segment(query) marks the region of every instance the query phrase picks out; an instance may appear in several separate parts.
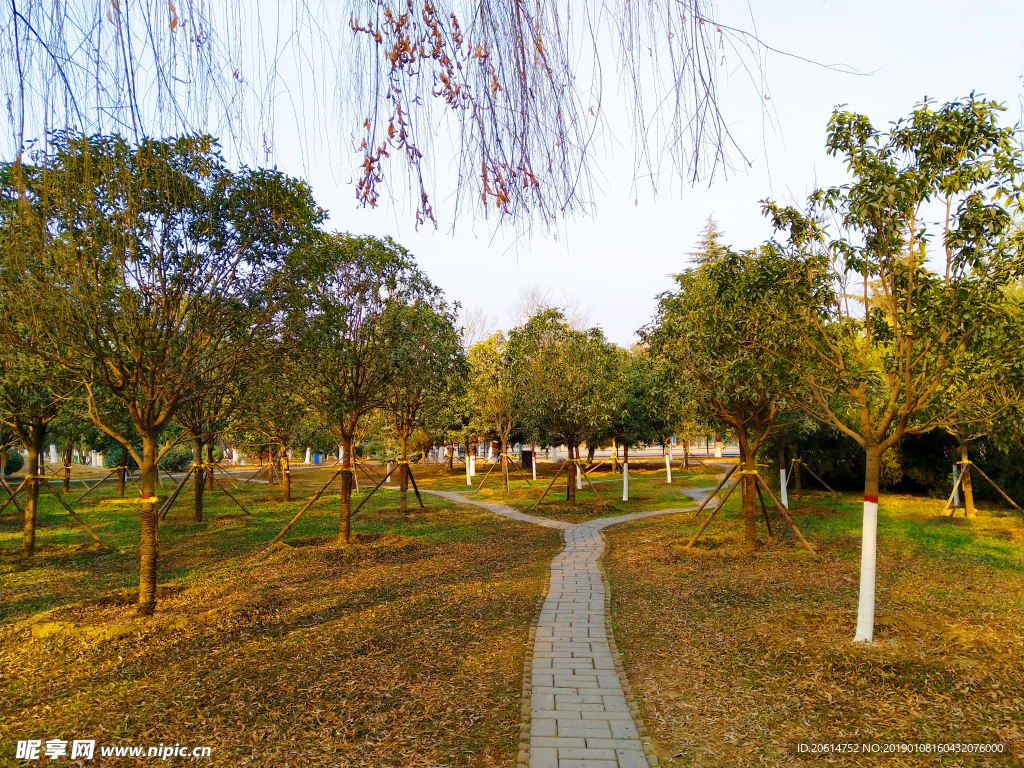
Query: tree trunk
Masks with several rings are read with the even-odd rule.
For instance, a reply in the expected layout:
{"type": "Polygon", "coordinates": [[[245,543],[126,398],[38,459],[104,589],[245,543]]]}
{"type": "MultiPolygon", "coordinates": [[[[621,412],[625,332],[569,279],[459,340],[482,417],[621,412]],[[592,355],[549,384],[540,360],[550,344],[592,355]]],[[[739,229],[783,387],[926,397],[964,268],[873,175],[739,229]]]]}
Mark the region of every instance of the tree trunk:
{"type": "Polygon", "coordinates": [[[785,446],[780,442],[778,446],[778,463],[780,478],[780,499],[783,506],[789,509],[788,492],[788,479],[786,465],[785,450],[785,446]]]}
{"type": "MultiPolygon", "coordinates": [[[[207,445],[207,464],[212,467],[215,462],[214,453],[214,442],[211,440],[207,445]]],[[[214,484],[213,471],[212,468],[206,472],[206,478],[207,482],[206,489],[210,491],[214,491],[214,484]]]]}
{"type": "Polygon", "coordinates": [[[23,557],[30,558],[34,556],[39,490],[39,481],[35,478],[39,475],[40,463],[40,455],[44,447],[46,426],[40,420],[36,420],[29,427],[29,444],[25,446],[28,452],[28,458],[26,468],[26,500],[23,531],[23,557]]]}
{"type": "Polygon", "coordinates": [[[143,460],[140,472],[142,502],[140,512],[141,528],[138,613],[142,615],[152,615],[155,609],[156,601],[158,550],[158,511],[155,496],[158,469],[157,462],[158,450],[157,435],[143,435],[143,460]]]}
{"type": "Polygon", "coordinates": [[[690,469],[689,460],[688,439],[683,442],[684,454],[684,470],[688,471],[690,469]]]}
{"type": "Polygon", "coordinates": [[[569,454],[568,458],[567,475],[567,482],[566,501],[570,503],[575,503],[576,499],[576,467],[573,450],[574,444],[570,441],[567,446],[569,454]]]}
{"type": "Polygon", "coordinates": [[[666,484],[672,484],[671,463],[672,458],[671,455],[671,445],[667,437],[663,442],[663,451],[666,470],[666,484]]]}
{"type": "Polygon", "coordinates": [[[616,473],[619,469],[618,448],[617,441],[614,439],[612,439],[611,447],[612,455],[612,471],[616,473]]]}
{"type": "Polygon", "coordinates": [[[282,466],[282,475],[283,497],[285,502],[291,502],[291,497],[290,459],[287,454],[287,449],[283,441],[280,446],[282,466]]]}
{"type": "Polygon", "coordinates": [[[195,462],[196,467],[194,481],[194,520],[197,522],[203,522],[203,508],[205,484],[205,471],[203,465],[203,453],[204,441],[200,436],[194,439],[194,446],[193,450],[195,458],[195,462]]]}
{"type": "Polygon", "coordinates": [[[629,448],[627,443],[623,445],[624,452],[622,465],[623,481],[623,492],[622,501],[629,501],[629,467],[628,454],[629,448]]]}
{"type": "Polygon", "coordinates": [[[963,474],[963,477],[961,485],[963,490],[965,510],[966,516],[971,518],[975,517],[976,513],[974,502],[969,460],[968,447],[961,436],[959,443],[961,459],[961,463],[960,467],[963,474]]]}
{"type": "Polygon", "coordinates": [[[119,467],[117,475],[117,499],[125,499],[125,485],[127,472],[128,456],[127,449],[121,445],[120,454],[119,467]]]}
{"type": "Polygon", "coordinates": [[[74,444],[72,438],[66,441],[62,457],[64,475],[63,480],[63,490],[66,495],[70,492],[71,470],[74,444]]]}
{"type": "Polygon", "coordinates": [[[401,458],[399,464],[400,505],[400,509],[404,512],[407,508],[408,480],[407,443],[407,434],[400,434],[401,458]]]}
{"type": "Polygon", "coordinates": [[[588,448],[588,454],[587,465],[588,471],[594,464],[594,459],[596,450],[596,446],[590,445],[588,448]]]}
{"type": "Polygon", "coordinates": [[[508,468],[507,449],[507,436],[503,435],[501,437],[501,459],[504,491],[507,495],[510,492],[508,468]]]}
{"type": "Polygon", "coordinates": [[[449,454],[447,458],[447,470],[452,471],[454,467],[455,449],[455,444],[453,443],[449,451],[449,454]]]}
{"type": "Polygon", "coordinates": [[[576,474],[576,490],[582,490],[583,486],[582,473],[582,463],[580,453],[579,445],[577,444],[574,450],[577,471],[576,474]]]}
{"type": "Polygon", "coordinates": [[[744,550],[749,553],[757,552],[756,527],[756,518],[757,514],[755,494],[756,490],[756,480],[753,474],[748,474],[756,470],[756,457],[750,449],[746,436],[740,431],[738,439],[741,455],[741,462],[746,473],[742,478],[742,512],[744,527],[744,550]]]}
{"type": "Polygon", "coordinates": [[[791,461],[793,466],[791,470],[795,473],[794,480],[794,499],[800,500],[802,492],[801,473],[799,460],[798,445],[795,443],[790,444],[791,461]]]}
{"type": "Polygon", "coordinates": [[[878,497],[881,451],[877,445],[865,446],[866,462],[862,536],[862,547],[857,625],[854,642],[872,642],[874,617],[878,505],[878,497]]]}
{"type": "Polygon", "coordinates": [[[353,469],[351,464],[352,450],[352,436],[344,436],[343,470],[341,476],[342,482],[338,542],[347,544],[351,543],[351,497],[353,485],[352,480],[353,469]]]}

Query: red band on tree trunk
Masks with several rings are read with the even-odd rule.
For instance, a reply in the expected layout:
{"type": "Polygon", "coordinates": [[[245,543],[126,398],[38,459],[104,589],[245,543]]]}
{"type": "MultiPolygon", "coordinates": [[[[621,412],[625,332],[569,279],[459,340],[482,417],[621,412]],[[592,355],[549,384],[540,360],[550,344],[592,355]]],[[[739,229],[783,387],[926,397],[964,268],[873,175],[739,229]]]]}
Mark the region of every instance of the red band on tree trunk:
{"type": "Polygon", "coordinates": [[[878,497],[876,496],[871,496],[865,495],[864,497],[864,501],[873,503],[877,504],[878,502],[878,497]]]}

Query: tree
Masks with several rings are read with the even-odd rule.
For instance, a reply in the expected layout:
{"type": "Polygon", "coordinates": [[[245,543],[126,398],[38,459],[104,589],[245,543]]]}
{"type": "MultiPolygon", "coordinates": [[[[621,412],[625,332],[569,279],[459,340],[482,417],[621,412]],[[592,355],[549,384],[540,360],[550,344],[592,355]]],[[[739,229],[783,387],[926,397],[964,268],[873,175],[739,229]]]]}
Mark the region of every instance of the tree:
{"type": "MultiPolygon", "coordinates": [[[[854,439],[865,452],[864,518],[856,641],[871,642],[873,635],[879,473],[882,456],[904,435],[930,431],[947,416],[935,407],[957,379],[958,370],[985,336],[1001,333],[996,321],[1004,287],[1022,273],[1022,238],[1012,235],[1012,211],[1021,209],[1024,177],[1021,154],[1012,129],[998,126],[999,104],[973,96],[936,107],[926,100],[884,134],[863,115],[836,109],[828,125],[828,153],[844,158],[853,180],[849,184],[812,193],[806,212],[766,201],[764,209],[778,231],[786,232],[785,244],[773,243],[788,271],[779,275],[778,288],[791,298],[784,321],[799,334],[805,354],[789,359],[810,392],[803,410],[854,439]],[[946,278],[927,269],[925,247],[932,234],[923,209],[931,201],[942,203],[948,213],[943,228],[946,278]]],[[[945,408],[969,413],[969,405],[947,402],[945,408]]]]}
{"type": "Polygon", "coordinates": [[[503,484],[505,492],[509,492],[507,453],[508,440],[512,432],[520,428],[522,421],[523,398],[530,395],[521,390],[521,382],[517,377],[516,362],[511,354],[508,341],[503,333],[498,333],[472,347],[467,355],[470,373],[468,391],[473,415],[472,428],[475,434],[494,436],[500,441],[503,484]]]}
{"type": "Polygon", "coordinates": [[[5,271],[7,296],[19,296],[19,319],[30,327],[33,343],[39,354],[85,385],[91,418],[100,429],[119,442],[138,464],[141,472],[139,612],[150,615],[155,608],[158,547],[155,487],[162,432],[179,409],[208,386],[234,373],[244,349],[260,335],[274,303],[270,290],[275,284],[284,258],[323,216],[304,184],[273,171],[243,169],[234,173],[225,168],[213,139],[203,136],[130,144],[116,136],[84,136],[66,133],[54,135],[42,165],[5,164],[3,193],[13,213],[2,257],[13,265],[5,271]],[[96,388],[107,390],[128,413],[142,450],[124,432],[116,430],[97,406],[96,388]]]}
{"type": "Polygon", "coordinates": [[[438,291],[417,267],[410,253],[392,240],[339,234],[323,234],[309,250],[295,255],[294,276],[286,321],[289,344],[295,357],[297,377],[310,407],[317,411],[343,445],[342,487],[338,542],[351,542],[351,495],[353,488],[353,451],[361,420],[371,411],[385,407],[390,385],[400,382],[403,371],[394,369],[394,345],[402,343],[401,309],[433,298],[438,291]]]}
{"type": "Polygon", "coordinates": [[[657,435],[657,424],[665,402],[671,396],[666,387],[665,379],[659,376],[654,362],[643,348],[629,352],[621,351],[615,390],[615,400],[611,408],[608,428],[615,441],[624,448],[622,501],[629,501],[629,449],[653,441],[657,435]]]}
{"type": "Polygon", "coordinates": [[[465,374],[465,361],[455,324],[455,310],[443,300],[441,290],[429,285],[410,304],[396,306],[392,323],[393,333],[390,348],[392,370],[398,374],[387,387],[385,395],[385,410],[400,447],[399,479],[402,509],[406,509],[409,473],[408,444],[410,436],[422,425],[424,416],[431,403],[447,401],[450,391],[465,374]]]}
{"type": "Polygon", "coordinates": [[[740,447],[743,487],[744,550],[751,552],[757,550],[755,493],[756,455],[769,437],[792,394],[794,380],[785,361],[787,335],[782,323],[750,301],[743,299],[742,285],[771,284],[764,255],[758,252],[735,253],[730,251],[727,256],[676,276],[678,289],[660,296],[657,316],[644,335],[653,355],[667,366],[675,380],[688,383],[706,416],[733,429],[740,447]],[[765,355],[763,347],[770,347],[777,355],[765,355]]]}
{"type": "Polygon", "coordinates": [[[567,478],[567,501],[575,501],[578,445],[585,435],[598,431],[608,423],[615,400],[614,392],[617,356],[598,328],[584,332],[571,329],[559,310],[548,309],[541,312],[510,333],[509,352],[516,369],[516,388],[521,394],[522,414],[525,430],[535,442],[550,445],[566,444],[570,453],[567,478]]]}

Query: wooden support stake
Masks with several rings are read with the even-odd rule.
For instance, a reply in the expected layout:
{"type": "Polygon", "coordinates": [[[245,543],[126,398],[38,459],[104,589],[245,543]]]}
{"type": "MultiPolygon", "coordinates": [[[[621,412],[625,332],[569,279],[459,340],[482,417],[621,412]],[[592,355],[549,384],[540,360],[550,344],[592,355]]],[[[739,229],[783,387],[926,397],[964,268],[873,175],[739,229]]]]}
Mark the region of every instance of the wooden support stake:
{"type": "Polygon", "coordinates": [[[592,491],[598,499],[606,511],[610,511],[607,505],[603,499],[597,491],[593,483],[590,479],[587,473],[583,468],[581,464],[578,468],[583,474],[584,478],[590,486],[592,491]]]}
{"type": "Polygon", "coordinates": [[[86,491],[81,494],[80,496],[73,500],[73,503],[78,503],[83,498],[90,493],[97,487],[115,474],[120,469],[114,469],[103,478],[96,482],[93,486],[89,486],[86,491]]]}
{"type": "Polygon", "coordinates": [[[769,536],[774,537],[763,496],[761,489],[759,486],[755,484],[762,509],[768,533],[769,536]]]}
{"type": "Polygon", "coordinates": [[[407,463],[406,467],[407,467],[406,471],[409,478],[412,483],[416,497],[421,508],[421,509],[425,509],[425,506],[423,502],[415,480],[411,469],[411,465],[407,463]]]}
{"type": "Polygon", "coordinates": [[[327,482],[315,495],[289,522],[275,538],[268,544],[266,549],[268,549],[281,540],[288,531],[301,517],[321,496],[340,474],[344,471],[344,467],[335,472],[327,482]]]}
{"type": "MultiPolygon", "coordinates": [[[[978,467],[974,465],[977,470],[982,476],[986,480],[1015,508],[1020,512],[1024,513],[1024,509],[1019,506],[993,481],[978,467]]],[[[966,464],[965,469],[966,471],[966,464]]]]}
{"type": "Polygon", "coordinates": [[[557,479],[566,465],[564,464],[558,468],[555,475],[538,500],[528,511],[532,511],[534,509],[541,503],[555,483],[557,479]]]}
{"type": "Polygon", "coordinates": [[[193,464],[178,484],[175,489],[165,502],[160,511],[159,516],[160,520],[165,519],[170,509],[188,480],[197,467],[193,464]]]}
{"type": "Polygon", "coordinates": [[[252,480],[255,479],[258,475],[267,470],[272,466],[272,462],[262,466],[256,472],[243,482],[248,483],[252,480]]]}
{"type": "Polygon", "coordinates": [[[478,492],[482,487],[486,480],[490,474],[498,464],[498,462],[492,462],[491,466],[488,471],[484,476],[479,486],[475,489],[474,494],[478,492]]]}
{"type": "Polygon", "coordinates": [[[800,459],[799,463],[822,485],[831,493],[837,493],[829,486],[816,474],[810,468],[806,463],[801,460],[800,459]]]}
{"type": "MultiPolygon", "coordinates": [[[[729,489],[720,502],[715,507],[699,528],[690,542],[686,545],[685,549],[690,549],[699,538],[703,532],[710,523],[717,513],[724,505],[735,489],[741,484],[738,479],[729,489]]],[[[711,497],[705,500],[705,504],[711,497]]]]}
{"type": "MultiPolygon", "coordinates": [[[[945,512],[951,505],[964,476],[964,471],[966,470],[966,466],[965,466],[958,475],[952,491],[942,511],[945,512]]],[[[950,517],[953,514],[952,511],[950,517]]]]}
{"type": "Polygon", "coordinates": [[[352,513],[353,516],[358,513],[361,508],[374,494],[391,476],[397,470],[400,465],[396,463],[395,467],[386,473],[383,479],[377,483],[377,484],[364,499],[362,499],[360,503],[352,513]]]}
{"type": "Polygon", "coordinates": [[[780,503],[774,493],[764,480],[757,474],[754,478],[760,483],[795,534],[806,549],[813,554],[817,554],[815,550],[806,540],[803,536],[785,508],[780,503]]]}
{"type": "Polygon", "coordinates": [[[23,514],[25,510],[18,501],[16,497],[21,490],[27,480],[23,479],[16,490],[12,490],[4,478],[0,478],[0,482],[5,490],[9,497],[0,508],[0,514],[12,501],[18,510],[23,514]]]}
{"type": "Polygon", "coordinates": [[[105,548],[110,548],[71,508],[65,501],[53,488],[46,479],[41,477],[40,479],[43,484],[68,512],[73,518],[77,522],[86,530],[95,541],[105,548]]]}
{"type": "Polygon", "coordinates": [[[253,516],[251,512],[222,484],[213,472],[209,472],[210,476],[214,482],[236,505],[240,507],[247,516],[253,516]]]}
{"type": "Polygon", "coordinates": [[[708,503],[719,491],[725,484],[731,476],[737,469],[738,464],[729,470],[714,489],[704,500],[699,506],[695,512],[695,517],[698,516],[708,503]]]}

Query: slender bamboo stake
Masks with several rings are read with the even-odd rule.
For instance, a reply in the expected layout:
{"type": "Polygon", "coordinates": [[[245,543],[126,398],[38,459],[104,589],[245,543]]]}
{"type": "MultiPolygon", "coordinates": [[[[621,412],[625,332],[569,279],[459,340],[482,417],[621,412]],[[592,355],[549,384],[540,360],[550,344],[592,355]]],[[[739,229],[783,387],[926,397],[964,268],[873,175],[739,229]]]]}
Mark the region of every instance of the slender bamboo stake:
{"type": "Polygon", "coordinates": [[[800,460],[796,460],[822,485],[831,493],[837,493],[815,473],[810,468],[804,461],[800,460]]]}
{"type": "Polygon", "coordinates": [[[170,509],[188,480],[197,467],[193,464],[181,480],[175,489],[165,502],[160,512],[160,520],[165,519],[170,509]]]}
{"type": "Polygon", "coordinates": [[[209,466],[213,469],[219,470],[225,478],[226,478],[233,488],[238,488],[238,485],[234,481],[229,473],[221,466],[219,462],[215,462],[209,466]]]}
{"type": "Polygon", "coordinates": [[[715,496],[737,469],[738,465],[731,468],[725,475],[715,488],[704,500],[700,505],[695,512],[695,517],[698,516],[711,499],[715,496]]]}
{"type": "Polygon", "coordinates": [[[243,482],[247,483],[256,478],[258,475],[267,470],[272,466],[272,462],[268,462],[268,464],[260,467],[256,472],[243,482]]]}
{"type": "Polygon", "coordinates": [[[65,501],[53,488],[44,477],[40,477],[41,482],[69,513],[90,535],[95,541],[105,548],[110,548],[71,508],[65,501]]]}
{"type": "Polygon", "coordinates": [[[768,533],[768,535],[774,537],[774,536],[769,519],[761,488],[755,484],[762,509],[768,533]]]}
{"type": "Polygon", "coordinates": [[[702,524],[690,542],[686,545],[685,549],[690,549],[713,519],[717,513],[724,505],[735,489],[741,484],[738,479],[729,489],[721,501],[713,509],[709,515],[702,524]]]}
{"type": "Polygon", "coordinates": [[[532,487],[532,483],[530,481],[521,465],[517,465],[515,461],[512,456],[506,454],[508,460],[512,463],[513,469],[519,473],[526,482],[527,482],[528,486],[532,487]]]}
{"type": "Polygon", "coordinates": [[[16,497],[19,492],[20,492],[26,481],[24,478],[16,490],[12,490],[4,478],[0,478],[0,482],[7,493],[9,497],[0,508],[0,514],[12,501],[21,513],[24,514],[24,509],[18,501],[16,497]]]}
{"type": "Polygon", "coordinates": [[[78,503],[83,498],[90,493],[97,487],[115,474],[120,469],[114,469],[103,478],[96,482],[93,486],[89,486],[87,490],[80,495],[80,496],[73,500],[74,503],[78,503]]]}
{"type": "Polygon", "coordinates": [[[494,469],[498,462],[492,462],[490,467],[488,471],[484,476],[479,486],[475,489],[474,494],[480,490],[490,474],[494,469]]]}
{"type": "Polygon", "coordinates": [[[425,510],[425,506],[423,502],[411,469],[411,465],[407,464],[407,469],[406,471],[409,478],[412,483],[417,500],[421,508],[425,510]]]}
{"type": "Polygon", "coordinates": [[[754,478],[760,483],[795,534],[806,549],[813,554],[817,554],[815,550],[805,539],[786,509],[780,503],[771,489],[758,473],[754,478]]]}
{"type": "Polygon", "coordinates": [[[216,484],[236,505],[240,507],[247,516],[253,516],[251,512],[222,484],[213,472],[211,472],[210,476],[216,484]]]}
{"type": "Polygon", "coordinates": [[[327,482],[316,494],[289,522],[282,530],[267,546],[267,550],[282,539],[282,538],[301,517],[323,494],[334,481],[346,468],[342,467],[341,469],[337,470],[327,482]]]}
{"type": "Polygon", "coordinates": [[[563,463],[558,469],[552,480],[545,489],[541,496],[528,511],[532,511],[534,509],[541,503],[555,483],[561,472],[565,467],[567,463],[563,463]]]}
{"type": "Polygon", "coordinates": [[[943,509],[943,514],[950,507],[963,478],[966,467],[964,467],[959,474],[955,483],[954,484],[953,489],[943,509]]]}
{"type": "Polygon", "coordinates": [[[583,474],[584,478],[590,486],[592,491],[598,499],[607,512],[609,510],[608,506],[598,492],[592,481],[590,479],[587,473],[583,468],[581,464],[578,468],[583,474]]]}
{"type": "Polygon", "coordinates": [[[1020,512],[1024,513],[1024,509],[1019,506],[993,481],[978,467],[974,465],[976,470],[981,474],[983,478],[987,480],[1010,504],[1020,512]]]}
{"type": "Polygon", "coordinates": [[[398,468],[399,464],[396,463],[395,467],[388,471],[382,480],[378,482],[376,486],[371,491],[360,503],[352,513],[353,517],[361,508],[388,479],[398,468]]]}

